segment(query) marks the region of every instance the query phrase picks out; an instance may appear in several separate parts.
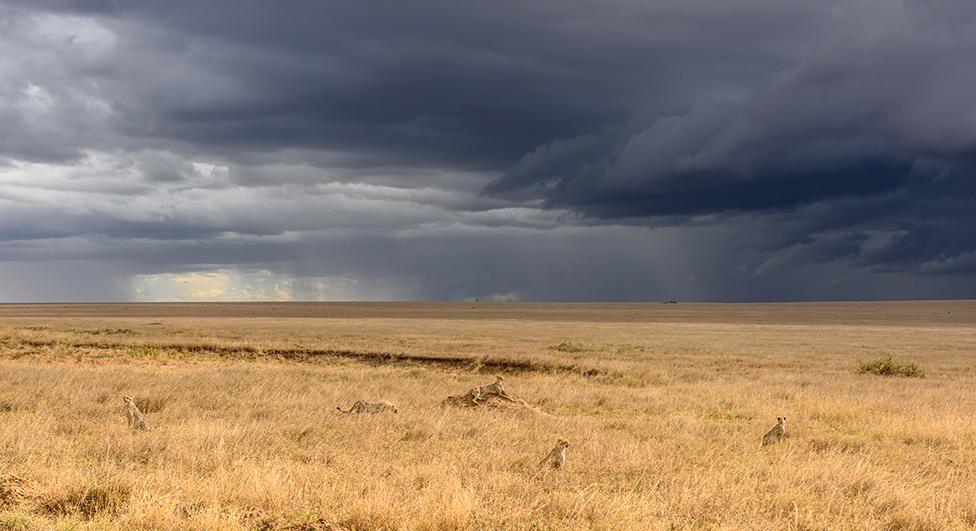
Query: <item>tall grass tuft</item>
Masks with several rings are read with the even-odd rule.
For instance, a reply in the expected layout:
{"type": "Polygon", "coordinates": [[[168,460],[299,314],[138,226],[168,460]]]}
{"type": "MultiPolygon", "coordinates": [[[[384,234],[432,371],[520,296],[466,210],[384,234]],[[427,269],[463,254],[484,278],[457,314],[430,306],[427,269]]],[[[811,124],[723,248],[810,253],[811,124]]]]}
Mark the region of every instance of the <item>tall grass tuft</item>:
{"type": "Polygon", "coordinates": [[[90,520],[99,514],[117,515],[124,509],[129,501],[131,491],[128,486],[117,484],[110,484],[103,486],[86,485],[76,488],[50,494],[40,504],[41,511],[53,515],[69,515],[77,513],[90,520]]]}

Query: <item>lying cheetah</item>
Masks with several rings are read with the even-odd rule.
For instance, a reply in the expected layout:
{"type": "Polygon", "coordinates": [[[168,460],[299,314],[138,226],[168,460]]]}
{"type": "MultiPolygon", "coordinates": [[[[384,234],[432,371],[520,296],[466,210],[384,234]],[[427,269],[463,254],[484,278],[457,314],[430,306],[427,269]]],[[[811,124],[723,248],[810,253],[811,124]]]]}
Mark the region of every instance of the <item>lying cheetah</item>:
{"type": "Polygon", "coordinates": [[[541,468],[546,465],[547,465],[554,469],[558,469],[562,467],[566,460],[565,450],[571,445],[564,439],[559,439],[554,447],[545,458],[540,461],[538,467],[541,468]]]}
{"type": "Polygon", "coordinates": [[[505,379],[501,376],[496,376],[496,380],[493,384],[477,387],[470,390],[467,395],[471,397],[474,401],[480,400],[490,395],[496,395],[508,398],[508,395],[504,389],[502,383],[505,379]]]}
{"type": "Polygon", "coordinates": [[[398,414],[398,410],[397,406],[387,401],[372,402],[361,400],[355,402],[351,408],[345,411],[338,407],[336,409],[345,414],[352,413],[380,413],[390,411],[398,414]]]}
{"type": "Polygon", "coordinates": [[[785,425],[786,417],[777,417],[777,424],[764,435],[762,441],[762,446],[778,443],[785,434],[785,425]]]}
{"type": "Polygon", "coordinates": [[[124,411],[127,418],[129,427],[134,430],[150,430],[151,426],[146,417],[139,409],[129,396],[123,396],[124,407],[124,411]]]}

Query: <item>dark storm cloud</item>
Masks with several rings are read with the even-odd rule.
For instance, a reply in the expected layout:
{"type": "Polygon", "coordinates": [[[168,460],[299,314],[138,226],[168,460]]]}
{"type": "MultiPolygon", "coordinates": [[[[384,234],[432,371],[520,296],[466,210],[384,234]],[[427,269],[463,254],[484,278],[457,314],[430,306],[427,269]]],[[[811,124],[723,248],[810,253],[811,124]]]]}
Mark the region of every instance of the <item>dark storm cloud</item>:
{"type": "Polygon", "coordinates": [[[558,138],[583,134],[626,119],[638,108],[680,109],[695,92],[737,91],[785,60],[773,41],[787,30],[803,30],[790,12],[760,3],[743,11],[695,12],[676,4],[656,7],[622,4],[595,11],[590,3],[494,4],[291,2],[253,2],[17,3],[10,17],[22,17],[45,8],[81,16],[95,16],[123,44],[109,54],[77,60],[85,40],[65,36],[46,59],[63,61],[53,73],[97,83],[97,93],[111,103],[120,131],[141,137],[186,142],[227,153],[308,146],[364,155],[363,165],[389,161],[407,164],[505,168],[530,150],[558,138]],[[675,24],[717,35],[729,46],[742,45],[741,50],[714,52],[718,37],[690,40],[674,31],[675,24]],[[750,38],[749,32],[764,23],[773,32],[768,38],[750,38]],[[762,22],[750,21],[752,10],[763,7],[762,22]],[[741,27],[726,27],[730,17],[743,23],[741,27]]]}
{"type": "Polygon", "coordinates": [[[976,222],[973,213],[976,146],[976,5],[966,0],[780,2],[749,0],[726,3],[663,1],[428,2],[188,1],[153,2],[0,0],[0,261],[99,259],[140,266],[116,268],[134,275],[158,262],[174,272],[249,264],[311,276],[360,271],[412,286],[409,296],[451,298],[517,291],[540,298],[630,298],[672,294],[703,298],[814,297],[818,286],[834,297],[913,295],[905,280],[925,275],[931,292],[941,294],[953,279],[973,287],[976,222]],[[522,267],[505,241],[531,242],[531,267],[522,267]],[[695,240],[634,236],[647,227],[666,227],[695,240]],[[577,256],[572,249],[616,236],[626,243],[577,256]],[[654,270],[677,288],[656,281],[637,291],[641,270],[654,270]],[[469,272],[456,278],[439,270],[439,262],[469,272]],[[349,263],[333,257],[321,249],[342,249],[349,263]]]}

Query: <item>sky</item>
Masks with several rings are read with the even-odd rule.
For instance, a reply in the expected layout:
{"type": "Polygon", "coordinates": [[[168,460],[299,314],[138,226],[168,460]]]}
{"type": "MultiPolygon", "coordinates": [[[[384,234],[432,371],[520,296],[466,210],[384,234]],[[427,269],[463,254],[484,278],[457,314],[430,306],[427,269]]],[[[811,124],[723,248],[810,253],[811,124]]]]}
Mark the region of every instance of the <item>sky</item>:
{"type": "Polygon", "coordinates": [[[514,1],[144,0],[0,0],[0,302],[260,300],[624,300],[741,301],[976,298],[976,3],[971,0],[560,0],[514,1]]]}

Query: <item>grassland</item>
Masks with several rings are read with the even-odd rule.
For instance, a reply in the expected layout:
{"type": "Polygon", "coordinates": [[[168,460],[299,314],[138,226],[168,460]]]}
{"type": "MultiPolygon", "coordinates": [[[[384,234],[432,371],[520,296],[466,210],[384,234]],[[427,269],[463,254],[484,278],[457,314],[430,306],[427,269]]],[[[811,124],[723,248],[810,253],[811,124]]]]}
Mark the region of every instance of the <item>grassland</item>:
{"type": "Polygon", "coordinates": [[[969,302],[784,305],[525,305],[519,304],[285,305],[0,305],[0,529],[325,529],[332,525],[353,529],[969,529],[976,526],[976,305],[969,302]],[[440,399],[491,380],[494,373],[505,374],[507,388],[543,412],[442,409],[440,399]],[[889,377],[858,373],[862,363],[889,356],[923,369],[926,378],[889,377]],[[334,409],[359,398],[389,399],[401,406],[399,415],[341,416],[334,409]],[[150,433],[130,433],[121,412],[123,394],[133,395],[157,427],[150,433]],[[566,469],[539,474],[534,466],[560,436],[571,441],[566,469]],[[788,436],[781,444],[760,449],[759,439],[779,415],[788,417],[788,436]]]}

